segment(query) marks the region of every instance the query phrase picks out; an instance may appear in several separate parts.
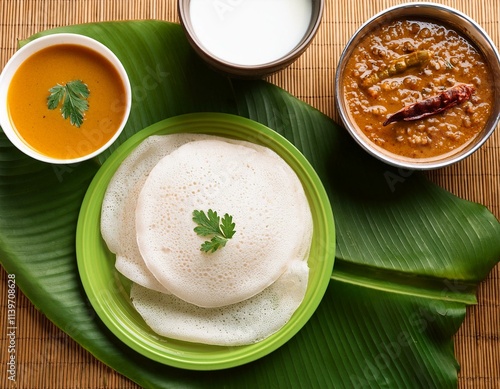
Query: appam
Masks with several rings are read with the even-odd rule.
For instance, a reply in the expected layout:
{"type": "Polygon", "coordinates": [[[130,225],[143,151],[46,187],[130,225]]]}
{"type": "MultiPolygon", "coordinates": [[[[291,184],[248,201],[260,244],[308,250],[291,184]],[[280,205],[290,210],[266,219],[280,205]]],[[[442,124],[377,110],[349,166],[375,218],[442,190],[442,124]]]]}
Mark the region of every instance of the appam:
{"type": "Polygon", "coordinates": [[[152,136],[144,140],[121,164],[111,179],[104,196],[101,214],[101,233],[110,251],[116,255],[115,267],[123,275],[133,281],[148,288],[164,292],[167,291],[150,272],[142,259],[137,245],[135,225],[135,211],[138,194],[150,171],[160,159],[185,143],[198,139],[204,139],[211,136],[207,135],[181,133],[164,136],[152,136]]]}
{"type": "Polygon", "coordinates": [[[286,324],[303,300],[307,288],[309,269],[305,261],[295,261],[288,268],[274,283],[255,296],[242,302],[218,308],[202,308],[184,301],[171,294],[166,294],[145,288],[137,284],[132,285],[130,296],[133,305],[146,322],[157,334],[174,339],[197,343],[225,346],[235,346],[251,344],[261,341],[276,332],[286,324]]]}
{"type": "Polygon", "coordinates": [[[206,308],[220,307],[241,302],[256,295],[272,284],[296,261],[307,261],[312,237],[312,217],[307,198],[300,181],[288,164],[272,150],[242,142],[236,143],[218,139],[206,139],[186,143],[161,159],[150,172],[138,196],[135,215],[137,240],[140,253],[149,270],[164,288],[177,297],[191,304],[206,308]],[[196,225],[192,219],[193,210],[215,210],[221,215],[227,213],[233,216],[236,227],[236,233],[226,246],[213,253],[200,252],[200,245],[205,239],[192,231],[196,225]]]}

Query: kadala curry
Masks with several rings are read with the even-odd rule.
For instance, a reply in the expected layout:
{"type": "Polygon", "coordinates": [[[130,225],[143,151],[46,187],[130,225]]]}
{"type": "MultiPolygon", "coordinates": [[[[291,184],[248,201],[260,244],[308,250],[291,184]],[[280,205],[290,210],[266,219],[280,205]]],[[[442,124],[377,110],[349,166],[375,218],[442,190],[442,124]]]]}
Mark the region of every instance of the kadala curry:
{"type": "Polygon", "coordinates": [[[347,64],[343,88],[350,116],[367,138],[376,145],[392,153],[409,158],[431,158],[462,148],[472,141],[484,128],[492,109],[493,97],[493,88],[491,72],[482,55],[470,42],[453,29],[429,20],[397,20],[378,27],[366,36],[354,50],[347,64]]]}

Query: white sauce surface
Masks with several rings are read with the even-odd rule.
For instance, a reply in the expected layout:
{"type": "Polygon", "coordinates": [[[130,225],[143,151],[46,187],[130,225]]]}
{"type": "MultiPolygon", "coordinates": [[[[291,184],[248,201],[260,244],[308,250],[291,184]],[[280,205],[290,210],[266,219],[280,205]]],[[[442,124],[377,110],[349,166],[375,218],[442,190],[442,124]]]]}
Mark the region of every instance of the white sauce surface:
{"type": "Polygon", "coordinates": [[[230,63],[241,65],[262,65],[278,59],[296,47],[304,36],[309,26],[312,13],[312,0],[190,0],[190,10],[192,25],[196,35],[204,47],[214,55],[230,63]]]}

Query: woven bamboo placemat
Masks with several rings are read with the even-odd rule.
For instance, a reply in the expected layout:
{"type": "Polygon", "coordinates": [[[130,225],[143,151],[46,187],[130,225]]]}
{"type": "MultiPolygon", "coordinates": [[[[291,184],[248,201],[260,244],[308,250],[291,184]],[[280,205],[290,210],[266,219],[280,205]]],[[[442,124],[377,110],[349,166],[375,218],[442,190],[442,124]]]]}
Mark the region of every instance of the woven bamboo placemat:
{"type": "MultiPolygon", "coordinates": [[[[33,307],[29,300],[18,290],[17,303],[17,334],[16,345],[18,374],[16,383],[7,382],[5,371],[7,360],[7,338],[4,330],[0,336],[0,388],[41,389],[89,388],[136,389],[136,385],[99,362],[55,326],[33,307]]],[[[289,68],[271,77],[271,81],[333,118],[337,119],[334,105],[334,79],[336,63],[346,42],[360,24],[382,9],[403,2],[396,0],[327,0],[322,25],[312,45],[300,59],[289,68]]],[[[133,19],[155,19],[178,22],[177,0],[0,0],[0,67],[2,68],[16,49],[17,41],[40,31],[58,26],[98,21],[133,19]]],[[[455,337],[455,352],[461,367],[459,377],[459,388],[500,388],[500,266],[497,266],[480,286],[478,293],[478,306],[469,307],[466,320],[455,337]]],[[[500,219],[500,132],[497,131],[483,147],[470,158],[452,167],[428,173],[431,179],[460,197],[484,204],[500,219]]],[[[500,5],[498,0],[443,0],[437,2],[451,6],[467,14],[480,23],[498,46],[500,42],[500,5]]],[[[7,320],[7,273],[0,269],[0,329],[7,320]]]]}

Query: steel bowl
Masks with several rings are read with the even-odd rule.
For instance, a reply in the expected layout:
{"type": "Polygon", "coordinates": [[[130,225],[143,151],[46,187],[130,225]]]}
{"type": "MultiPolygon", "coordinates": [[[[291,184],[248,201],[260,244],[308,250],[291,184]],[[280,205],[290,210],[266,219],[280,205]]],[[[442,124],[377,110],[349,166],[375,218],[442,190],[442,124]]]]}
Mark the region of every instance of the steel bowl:
{"type": "Polygon", "coordinates": [[[391,165],[405,169],[422,170],[436,169],[453,164],[469,156],[482,146],[494,131],[497,126],[500,115],[500,83],[493,83],[494,93],[492,110],[484,128],[475,138],[464,147],[460,148],[453,152],[430,158],[411,158],[400,156],[385,150],[373,143],[359,128],[350,115],[344,92],[344,73],[346,69],[346,65],[354,50],[363,37],[379,26],[393,21],[407,18],[410,19],[427,20],[442,24],[457,31],[478,49],[482,54],[488,64],[493,75],[500,74],[500,58],[496,46],[480,25],[468,16],[450,7],[433,3],[421,2],[419,3],[409,3],[391,7],[377,14],[364,23],[355,33],[348,42],[342,53],[338,63],[335,84],[336,108],[343,124],[355,140],[364,149],[373,156],[391,165]]]}
{"type": "MultiPolygon", "coordinates": [[[[324,0],[310,0],[312,3],[312,10],[310,22],[303,36],[294,48],[284,55],[265,63],[257,64],[247,64],[235,63],[227,59],[216,55],[205,47],[200,36],[196,34],[191,15],[191,0],[178,0],[178,7],[180,20],[189,42],[198,55],[208,64],[213,68],[231,77],[240,78],[255,79],[264,77],[276,72],[292,64],[307,49],[314,37],[320,25],[323,13],[324,4],[324,0]]],[[[232,11],[244,5],[244,1],[238,0],[236,1],[226,1],[212,2],[230,15],[232,11]]],[[[255,25],[256,30],[262,26],[255,25]]],[[[266,13],[265,8],[261,12],[266,13]]],[[[229,30],[227,33],[232,34],[229,30]]]]}

